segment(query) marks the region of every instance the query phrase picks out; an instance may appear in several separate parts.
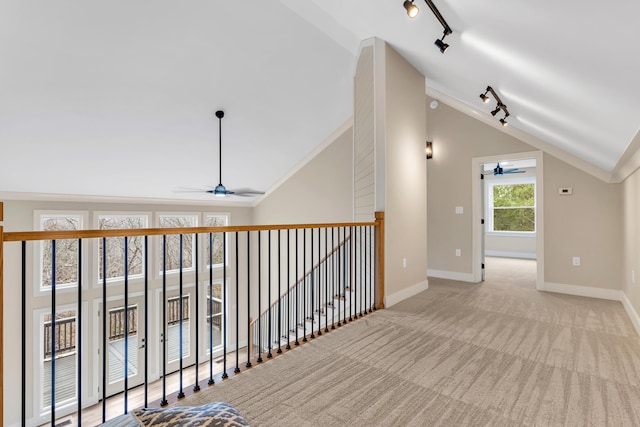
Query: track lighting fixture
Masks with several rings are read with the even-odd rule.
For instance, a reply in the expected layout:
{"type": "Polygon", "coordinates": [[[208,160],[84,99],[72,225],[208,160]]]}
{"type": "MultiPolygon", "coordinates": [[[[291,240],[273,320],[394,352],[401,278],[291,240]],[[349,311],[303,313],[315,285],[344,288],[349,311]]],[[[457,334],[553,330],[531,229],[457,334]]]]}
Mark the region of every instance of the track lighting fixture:
{"type": "Polygon", "coordinates": [[[426,156],[426,159],[432,159],[433,155],[432,141],[427,141],[426,144],[425,152],[426,156]]]}
{"type": "MultiPolygon", "coordinates": [[[[444,38],[449,35],[453,32],[435,5],[432,0],[425,0],[425,2],[443,27],[444,31],[443,36],[435,41],[435,45],[437,46],[441,53],[445,52],[449,46],[448,44],[444,42],[444,38]]],[[[419,11],[418,7],[414,4],[414,0],[405,0],[403,5],[406,10],[407,14],[411,19],[418,15],[419,11]]]]}
{"type": "Polygon", "coordinates": [[[419,12],[419,8],[414,4],[414,0],[405,0],[403,4],[403,5],[407,12],[407,15],[412,19],[417,16],[419,12]]]}
{"type": "Polygon", "coordinates": [[[438,39],[433,43],[439,48],[440,52],[444,54],[447,49],[449,46],[448,44],[444,43],[444,39],[446,36],[446,32],[444,33],[441,39],[438,39]]]}
{"type": "Polygon", "coordinates": [[[489,87],[487,87],[486,91],[482,94],[480,96],[481,100],[485,103],[488,103],[490,99],[487,95],[491,88],[489,87]]]}
{"type": "Polygon", "coordinates": [[[510,114],[508,110],[506,105],[502,102],[499,96],[491,86],[487,86],[486,91],[478,97],[485,103],[489,102],[490,98],[486,95],[489,93],[494,97],[497,103],[496,108],[491,111],[491,116],[496,116],[501,110],[506,114],[503,118],[499,120],[502,126],[507,126],[507,118],[510,114]]]}

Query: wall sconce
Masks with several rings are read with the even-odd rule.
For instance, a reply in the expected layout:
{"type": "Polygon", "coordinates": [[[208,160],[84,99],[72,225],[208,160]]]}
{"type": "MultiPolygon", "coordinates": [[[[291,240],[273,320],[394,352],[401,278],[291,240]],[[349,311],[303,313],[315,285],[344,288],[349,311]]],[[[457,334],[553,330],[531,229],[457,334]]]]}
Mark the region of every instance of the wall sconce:
{"type": "Polygon", "coordinates": [[[432,141],[428,141],[427,140],[425,149],[426,159],[432,159],[433,155],[432,141]]]}

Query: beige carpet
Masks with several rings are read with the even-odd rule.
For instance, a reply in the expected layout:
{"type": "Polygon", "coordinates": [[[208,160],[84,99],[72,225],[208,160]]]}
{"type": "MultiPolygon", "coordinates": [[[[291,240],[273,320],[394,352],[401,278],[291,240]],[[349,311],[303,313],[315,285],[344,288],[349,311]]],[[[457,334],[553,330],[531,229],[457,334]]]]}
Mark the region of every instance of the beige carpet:
{"type": "Polygon", "coordinates": [[[540,292],[507,281],[515,273],[493,269],[483,284],[473,284],[430,278],[430,289],[389,309],[378,311],[294,350],[181,401],[179,405],[194,405],[218,400],[232,403],[252,426],[520,426],[640,426],[640,340],[620,303],[540,292]]]}

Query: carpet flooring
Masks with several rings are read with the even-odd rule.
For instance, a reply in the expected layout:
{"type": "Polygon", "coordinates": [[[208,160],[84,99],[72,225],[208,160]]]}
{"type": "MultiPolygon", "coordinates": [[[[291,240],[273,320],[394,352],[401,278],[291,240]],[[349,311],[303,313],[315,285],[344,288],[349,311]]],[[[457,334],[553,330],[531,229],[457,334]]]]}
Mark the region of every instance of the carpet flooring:
{"type": "Polygon", "coordinates": [[[481,285],[431,278],[428,290],[385,310],[379,310],[274,359],[180,401],[179,405],[197,405],[212,401],[225,401],[233,404],[252,426],[640,426],[640,339],[619,302],[607,301],[535,291],[535,260],[515,267],[498,265],[502,260],[487,260],[487,279],[481,285]]]}

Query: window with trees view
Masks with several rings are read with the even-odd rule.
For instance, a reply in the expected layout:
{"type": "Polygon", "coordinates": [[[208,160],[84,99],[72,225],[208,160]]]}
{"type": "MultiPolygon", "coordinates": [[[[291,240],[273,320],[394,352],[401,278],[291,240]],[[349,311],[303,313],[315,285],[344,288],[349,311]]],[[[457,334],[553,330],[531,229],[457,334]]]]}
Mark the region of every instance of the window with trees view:
{"type": "MultiPolygon", "coordinates": [[[[160,250],[160,270],[163,271],[164,257],[166,257],[166,272],[176,271],[180,269],[180,255],[181,235],[177,234],[168,234],[166,237],[166,253],[162,247],[160,250]]],[[[159,217],[159,227],[164,228],[184,228],[197,226],[198,215],[189,215],[161,214],[159,217]]],[[[182,234],[182,270],[194,269],[195,242],[193,234],[182,234]]]]}
{"type": "Polygon", "coordinates": [[[488,183],[488,216],[490,223],[489,231],[497,232],[519,232],[530,233],[535,232],[535,182],[531,179],[508,183],[498,182],[492,182],[488,183]]]}
{"type": "MultiPolygon", "coordinates": [[[[73,286],[77,285],[78,281],[78,239],[62,239],[55,242],[56,249],[55,254],[56,260],[55,273],[56,287],[73,286]]],[[[82,215],[67,214],[53,214],[43,213],[39,215],[39,228],[43,231],[53,231],[76,230],[82,229],[83,218],[82,215]]],[[[53,270],[52,261],[53,254],[52,249],[53,245],[51,240],[40,242],[40,285],[41,289],[50,289],[52,285],[52,274],[53,270]]]]}
{"type": "MultiPolygon", "coordinates": [[[[213,267],[218,267],[223,265],[223,233],[212,233],[212,235],[206,237],[205,260],[206,258],[208,264],[213,267]],[[214,259],[211,262],[210,258],[214,259]]],[[[228,215],[222,214],[207,214],[205,217],[205,222],[204,226],[209,227],[219,227],[228,225],[229,219],[228,215]]]]}
{"type": "MultiPolygon", "coordinates": [[[[124,277],[125,273],[125,237],[108,237],[106,241],[106,278],[109,280],[116,280],[124,277]]],[[[98,215],[98,228],[102,230],[113,229],[133,229],[146,228],[148,223],[147,215],[106,215],[98,215]]],[[[143,272],[144,258],[144,238],[141,236],[132,236],[127,239],[127,269],[129,277],[141,276],[143,272]]],[[[99,280],[104,279],[103,264],[103,239],[99,239],[99,280]]]]}

